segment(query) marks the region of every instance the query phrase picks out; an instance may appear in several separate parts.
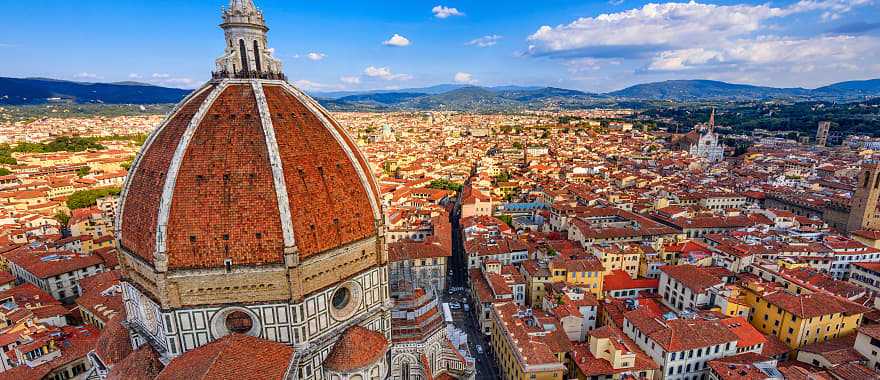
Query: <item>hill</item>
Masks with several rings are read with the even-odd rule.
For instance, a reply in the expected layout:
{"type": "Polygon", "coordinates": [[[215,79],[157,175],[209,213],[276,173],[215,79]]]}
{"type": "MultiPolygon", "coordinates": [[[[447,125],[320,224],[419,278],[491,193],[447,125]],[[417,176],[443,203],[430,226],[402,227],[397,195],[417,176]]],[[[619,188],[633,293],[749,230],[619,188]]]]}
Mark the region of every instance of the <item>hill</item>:
{"type": "Polygon", "coordinates": [[[145,104],[176,103],[192,91],[190,90],[167,88],[131,82],[111,84],[107,83],[85,83],[38,78],[32,79],[21,79],[0,77],[0,105],[17,105],[40,104],[51,102],[91,103],[118,104],[145,104]]]}
{"type": "Polygon", "coordinates": [[[670,80],[672,81],[657,82],[637,85],[607,94],[615,97],[635,99],[687,101],[704,100],[743,100],[791,98],[807,98],[810,94],[810,90],[798,88],[778,88],[726,83],[718,81],[702,80],[670,80]]]}

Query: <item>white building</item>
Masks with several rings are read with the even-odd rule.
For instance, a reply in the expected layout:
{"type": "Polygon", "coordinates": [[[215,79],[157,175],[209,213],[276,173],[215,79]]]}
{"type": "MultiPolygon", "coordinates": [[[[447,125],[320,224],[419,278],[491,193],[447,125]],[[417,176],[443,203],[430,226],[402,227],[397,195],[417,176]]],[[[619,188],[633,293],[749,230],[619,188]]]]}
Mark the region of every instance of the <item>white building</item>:
{"type": "Polygon", "coordinates": [[[700,267],[689,265],[681,265],[677,266],[664,266],[660,268],[661,273],[658,291],[664,304],[677,311],[689,309],[697,309],[711,305],[714,295],[723,289],[725,282],[719,277],[700,267]]]}
{"type": "Polygon", "coordinates": [[[649,356],[661,367],[661,380],[689,380],[706,378],[708,371],[707,361],[736,355],[738,337],[717,320],[703,319],[697,316],[685,319],[672,316],[665,318],[657,318],[647,309],[637,309],[624,315],[623,331],[629,337],[649,356]]]}

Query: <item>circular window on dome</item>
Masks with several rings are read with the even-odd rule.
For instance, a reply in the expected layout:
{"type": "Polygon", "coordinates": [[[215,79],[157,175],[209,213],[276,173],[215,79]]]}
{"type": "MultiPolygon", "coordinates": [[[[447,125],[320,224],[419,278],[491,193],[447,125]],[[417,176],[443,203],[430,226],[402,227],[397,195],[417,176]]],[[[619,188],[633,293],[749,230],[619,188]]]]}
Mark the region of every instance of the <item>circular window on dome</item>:
{"type": "Polygon", "coordinates": [[[217,338],[232,334],[241,334],[253,336],[260,336],[262,328],[261,322],[258,316],[248,309],[240,307],[230,307],[219,311],[211,317],[210,328],[213,335],[217,338]]]}
{"type": "Polygon", "coordinates": [[[241,311],[235,311],[227,315],[225,322],[226,327],[230,332],[240,334],[245,334],[249,332],[253,327],[253,321],[251,317],[246,313],[241,311]]]}
{"type": "Polygon", "coordinates": [[[349,318],[359,309],[358,305],[361,303],[362,293],[358,284],[354,282],[349,282],[338,287],[329,297],[329,301],[330,305],[329,310],[332,317],[337,320],[344,320],[349,318]]]}
{"type": "Polygon", "coordinates": [[[345,308],[350,303],[351,299],[351,291],[347,288],[344,287],[337,290],[334,294],[332,298],[332,304],[335,309],[340,310],[345,308]]]}

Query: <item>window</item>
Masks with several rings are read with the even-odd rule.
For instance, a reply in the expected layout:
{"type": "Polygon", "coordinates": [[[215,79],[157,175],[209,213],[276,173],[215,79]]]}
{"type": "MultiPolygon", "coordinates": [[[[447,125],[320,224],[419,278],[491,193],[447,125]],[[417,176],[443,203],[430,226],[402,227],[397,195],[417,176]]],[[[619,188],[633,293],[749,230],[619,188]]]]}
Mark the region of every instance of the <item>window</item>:
{"type": "Polygon", "coordinates": [[[350,290],[343,287],[335,292],[332,298],[332,304],[334,308],[338,310],[343,309],[347,306],[350,300],[351,296],[350,290]]]}
{"type": "Polygon", "coordinates": [[[243,39],[240,39],[239,44],[242,66],[244,72],[248,72],[250,71],[249,64],[247,56],[247,52],[245,43],[243,39]]]}
{"type": "Polygon", "coordinates": [[[251,318],[247,313],[240,311],[234,311],[227,316],[225,323],[227,329],[231,332],[239,334],[244,334],[250,331],[253,326],[253,322],[251,318]]]}

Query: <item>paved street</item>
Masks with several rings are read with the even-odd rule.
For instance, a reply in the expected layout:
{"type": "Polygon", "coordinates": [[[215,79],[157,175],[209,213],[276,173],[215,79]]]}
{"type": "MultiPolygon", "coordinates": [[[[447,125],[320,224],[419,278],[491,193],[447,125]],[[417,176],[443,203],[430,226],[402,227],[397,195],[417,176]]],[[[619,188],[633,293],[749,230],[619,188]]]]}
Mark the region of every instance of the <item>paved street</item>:
{"type": "MultiPolygon", "coordinates": [[[[500,379],[500,373],[496,367],[488,341],[479,329],[479,325],[474,306],[474,301],[470,296],[470,292],[467,290],[463,292],[458,292],[452,297],[458,300],[466,296],[471,303],[471,312],[458,311],[456,317],[456,325],[467,333],[470,349],[476,360],[477,379],[500,379]],[[476,345],[481,345],[484,350],[484,354],[479,354],[476,349],[476,345]]],[[[460,194],[457,205],[450,217],[453,231],[453,254],[450,264],[452,275],[449,279],[449,287],[464,287],[469,290],[466,260],[460,225],[460,194]]],[[[446,298],[450,297],[447,293],[446,298]]]]}

